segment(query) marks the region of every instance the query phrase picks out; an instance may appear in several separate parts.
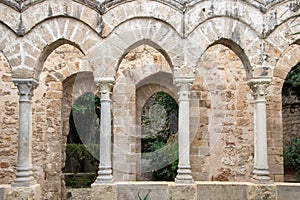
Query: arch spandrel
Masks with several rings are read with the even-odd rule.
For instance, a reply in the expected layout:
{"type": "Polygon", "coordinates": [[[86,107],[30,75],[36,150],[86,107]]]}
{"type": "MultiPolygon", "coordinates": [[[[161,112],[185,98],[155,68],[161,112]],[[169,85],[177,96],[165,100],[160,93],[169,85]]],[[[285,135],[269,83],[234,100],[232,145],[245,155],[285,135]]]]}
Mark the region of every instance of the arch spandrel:
{"type": "Polygon", "coordinates": [[[99,33],[102,31],[101,17],[99,13],[95,10],[79,3],[75,1],[68,1],[63,0],[54,2],[48,1],[43,1],[37,4],[34,4],[27,8],[22,14],[23,24],[25,33],[29,32],[33,28],[44,21],[48,20],[52,18],[61,17],[63,16],[76,19],[76,20],[80,21],[99,33]]]}
{"type": "Polygon", "coordinates": [[[103,21],[104,29],[103,36],[105,37],[110,34],[113,30],[126,21],[136,18],[154,18],[168,24],[171,27],[175,30],[182,36],[182,13],[166,4],[156,1],[129,1],[131,2],[126,2],[118,6],[116,6],[104,13],[102,17],[103,21]]]}
{"type": "MultiPolygon", "coordinates": [[[[186,34],[188,35],[192,33],[199,26],[206,21],[218,17],[226,17],[238,20],[250,27],[258,33],[256,34],[262,34],[263,30],[264,17],[262,12],[257,8],[255,6],[251,5],[245,1],[222,0],[218,1],[200,1],[188,10],[186,14],[185,24],[186,34]]],[[[230,20],[223,22],[228,25],[230,24],[230,20]]]]}
{"type": "MultiPolygon", "coordinates": [[[[12,31],[11,29],[10,29],[5,25],[1,23],[0,24],[0,51],[6,59],[8,62],[11,68],[16,65],[12,65],[11,60],[10,62],[9,56],[11,59],[12,54],[10,52],[11,49],[10,49],[12,42],[16,40],[16,36],[12,31]]],[[[18,50],[16,49],[15,49],[16,51],[18,50]]]]}
{"type": "Polygon", "coordinates": [[[18,31],[19,25],[20,13],[16,10],[7,5],[1,3],[1,0],[0,2],[0,23],[2,23],[4,24],[16,33],[18,31]]]}

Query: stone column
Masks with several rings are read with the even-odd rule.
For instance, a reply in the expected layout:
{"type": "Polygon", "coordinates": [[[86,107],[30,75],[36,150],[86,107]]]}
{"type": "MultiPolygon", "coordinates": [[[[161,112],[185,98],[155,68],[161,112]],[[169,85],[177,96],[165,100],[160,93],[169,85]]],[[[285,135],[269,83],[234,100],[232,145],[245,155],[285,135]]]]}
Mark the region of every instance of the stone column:
{"type": "Polygon", "coordinates": [[[28,187],[36,184],[36,181],[33,176],[32,165],[32,157],[31,153],[32,149],[32,111],[31,106],[32,102],[33,90],[37,87],[38,83],[32,79],[13,79],[14,84],[18,87],[19,93],[19,122],[18,145],[17,169],[16,178],[12,184],[13,187],[28,187]]]}
{"type": "Polygon", "coordinates": [[[178,95],[179,97],[178,101],[179,103],[179,108],[178,131],[178,150],[179,160],[177,174],[175,181],[177,183],[183,183],[181,184],[190,183],[194,183],[193,179],[191,175],[190,162],[190,134],[189,125],[190,127],[189,118],[189,92],[190,84],[195,80],[191,78],[176,78],[174,82],[179,89],[178,95]]]}
{"type": "Polygon", "coordinates": [[[95,182],[95,184],[106,183],[112,183],[113,179],[112,173],[111,154],[111,100],[110,98],[111,94],[111,90],[114,82],[114,78],[100,78],[102,79],[97,79],[96,83],[98,87],[100,95],[101,95],[101,111],[100,134],[100,160],[99,167],[98,176],[95,182]]]}
{"type": "Polygon", "coordinates": [[[266,89],[270,83],[271,79],[253,79],[248,83],[254,93],[255,104],[254,107],[254,167],[252,181],[258,183],[268,183],[272,182],[269,176],[268,160],[267,155],[267,130],[266,123],[267,125],[266,116],[266,99],[265,97],[266,93],[266,89]]]}

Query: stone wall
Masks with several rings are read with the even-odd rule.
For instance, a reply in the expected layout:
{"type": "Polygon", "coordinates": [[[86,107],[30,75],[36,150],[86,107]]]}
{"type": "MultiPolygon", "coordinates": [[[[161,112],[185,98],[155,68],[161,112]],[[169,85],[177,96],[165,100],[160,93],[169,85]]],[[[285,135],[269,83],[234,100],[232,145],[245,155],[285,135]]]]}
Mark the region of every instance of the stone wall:
{"type": "Polygon", "coordinates": [[[175,200],[184,200],[182,199],[191,200],[201,199],[214,200],[225,200],[229,199],[234,200],[255,200],[259,199],[274,200],[283,200],[287,198],[297,198],[300,193],[300,184],[287,183],[265,184],[259,185],[246,182],[195,182],[195,184],[183,185],[179,185],[169,182],[121,182],[111,185],[98,185],[92,187],[91,195],[91,199],[110,199],[114,200],[121,199],[138,199],[138,194],[142,199],[149,193],[148,199],[175,200]]]}
{"type": "Polygon", "coordinates": [[[198,88],[201,97],[196,97],[199,101],[200,112],[192,108],[192,116],[196,115],[200,116],[199,127],[199,132],[194,139],[191,149],[192,153],[192,168],[197,180],[209,180],[230,181],[228,180],[242,181],[249,180],[253,166],[253,131],[253,105],[251,105],[251,100],[250,89],[246,83],[246,72],[240,60],[236,54],[228,48],[221,45],[215,45],[207,50],[202,56],[197,65],[197,73],[194,88],[198,88]]]}
{"type": "Polygon", "coordinates": [[[16,168],[17,157],[16,156],[17,152],[18,138],[18,112],[19,114],[18,105],[18,100],[17,89],[14,85],[11,80],[11,70],[7,61],[5,57],[0,52],[0,75],[1,79],[0,94],[0,119],[1,123],[0,136],[0,184],[11,184],[15,176],[16,168]]]}
{"type": "Polygon", "coordinates": [[[294,96],[289,98],[287,97],[283,97],[282,113],[283,119],[283,144],[285,147],[290,140],[298,138],[299,140],[300,136],[300,101],[297,99],[298,98],[294,96]]]}

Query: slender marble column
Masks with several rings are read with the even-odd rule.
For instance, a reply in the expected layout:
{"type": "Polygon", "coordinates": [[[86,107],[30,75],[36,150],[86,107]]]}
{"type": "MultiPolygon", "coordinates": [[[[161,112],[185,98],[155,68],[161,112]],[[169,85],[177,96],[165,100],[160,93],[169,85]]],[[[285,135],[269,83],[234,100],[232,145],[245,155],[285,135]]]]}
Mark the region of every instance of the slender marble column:
{"type": "Polygon", "coordinates": [[[102,79],[97,79],[97,85],[99,89],[99,91],[101,95],[101,113],[100,136],[100,160],[99,167],[98,176],[95,182],[96,184],[103,183],[112,183],[113,181],[112,171],[111,156],[111,98],[110,100],[111,90],[114,82],[114,78],[100,78],[102,79]]]}
{"type": "Polygon", "coordinates": [[[12,184],[13,187],[27,187],[36,184],[36,181],[33,176],[32,165],[32,157],[31,153],[32,149],[32,111],[31,106],[32,102],[33,90],[37,87],[38,83],[32,79],[14,79],[13,82],[18,87],[19,93],[19,122],[18,145],[17,169],[17,171],[15,180],[12,184]]]}
{"type": "Polygon", "coordinates": [[[254,118],[254,167],[252,181],[258,183],[268,183],[272,182],[269,176],[268,160],[267,155],[267,130],[266,123],[267,125],[266,116],[266,99],[265,97],[266,93],[266,89],[270,83],[271,79],[253,79],[248,83],[251,88],[254,92],[255,103],[254,118]]]}
{"type": "Polygon", "coordinates": [[[179,91],[178,93],[179,97],[178,102],[179,100],[179,104],[178,135],[178,149],[179,161],[177,173],[175,180],[176,183],[184,184],[187,183],[194,183],[193,179],[191,175],[190,159],[190,132],[189,125],[190,127],[189,118],[189,91],[190,85],[193,81],[195,79],[187,78],[176,78],[175,80],[175,84],[179,87],[179,91]]]}

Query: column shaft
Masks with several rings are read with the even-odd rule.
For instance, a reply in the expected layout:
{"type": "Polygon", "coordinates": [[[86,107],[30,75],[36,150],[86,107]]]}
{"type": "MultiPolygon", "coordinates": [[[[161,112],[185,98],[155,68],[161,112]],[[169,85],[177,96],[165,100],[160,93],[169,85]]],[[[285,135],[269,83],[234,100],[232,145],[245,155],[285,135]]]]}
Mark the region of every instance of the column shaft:
{"type": "Polygon", "coordinates": [[[257,79],[259,80],[253,80],[249,83],[251,87],[254,92],[255,101],[254,112],[254,165],[253,176],[252,178],[253,182],[262,183],[270,183],[271,181],[269,174],[268,162],[267,147],[267,130],[266,123],[267,125],[266,116],[266,103],[265,92],[270,80],[263,80],[257,79]]]}
{"type": "Polygon", "coordinates": [[[113,181],[112,171],[111,156],[111,103],[111,99],[110,99],[112,83],[114,81],[109,81],[107,80],[102,82],[98,82],[98,86],[100,87],[101,101],[101,110],[100,131],[100,160],[99,167],[98,176],[95,182],[96,184],[103,183],[112,183],[113,181]]]}
{"type": "Polygon", "coordinates": [[[31,186],[37,183],[33,176],[32,167],[32,157],[31,153],[32,145],[32,110],[31,108],[33,92],[37,85],[37,82],[33,80],[28,80],[17,79],[13,80],[19,91],[19,125],[18,144],[18,148],[17,169],[16,178],[11,186],[18,187],[31,186]]]}
{"type": "Polygon", "coordinates": [[[179,158],[178,169],[176,179],[175,178],[176,183],[193,183],[193,179],[191,175],[190,162],[190,132],[189,125],[190,127],[189,118],[189,88],[191,81],[192,80],[175,80],[177,83],[179,87],[179,93],[178,91],[179,99],[179,105],[178,136],[178,152],[179,158]]]}

